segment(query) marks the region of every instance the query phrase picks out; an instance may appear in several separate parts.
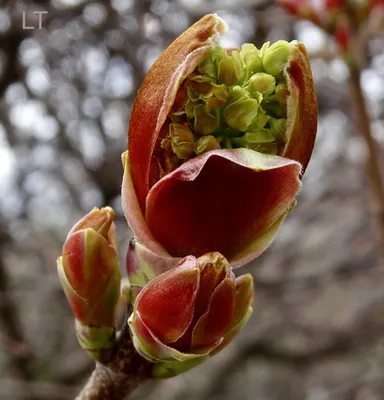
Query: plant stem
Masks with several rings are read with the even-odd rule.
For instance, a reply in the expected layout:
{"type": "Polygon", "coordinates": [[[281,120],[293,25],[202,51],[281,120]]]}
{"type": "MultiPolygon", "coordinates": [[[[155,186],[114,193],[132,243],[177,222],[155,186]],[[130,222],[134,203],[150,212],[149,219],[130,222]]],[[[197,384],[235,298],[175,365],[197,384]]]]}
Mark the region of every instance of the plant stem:
{"type": "Polygon", "coordinates": [[[368,153],[368,159],[367,159],[369,178],[371,183],[374,202],[374,208],[377,218],[377,222],[380,233],[381,249],[384,255],[384,188],[381,171],[377,145],[372,135],[370,121],[364,96],[361,85],[361,69],[355,64],[349,64],[349,71],[350,75],[349,82],[352,102],[355,108],[356,121],[358,126],[358,129],[365,141],[368,153]]]}
{"type": "Polygon", "coordinates": [[[150,377],[151,363],[147,361],[136,352],[132,342],[126,322],[119,338],[115,349],[107,363],[103,364],[97,363],[94,371],[79,395],[75,400],[122,400],[136,388],[140,382],[150,377]]]}

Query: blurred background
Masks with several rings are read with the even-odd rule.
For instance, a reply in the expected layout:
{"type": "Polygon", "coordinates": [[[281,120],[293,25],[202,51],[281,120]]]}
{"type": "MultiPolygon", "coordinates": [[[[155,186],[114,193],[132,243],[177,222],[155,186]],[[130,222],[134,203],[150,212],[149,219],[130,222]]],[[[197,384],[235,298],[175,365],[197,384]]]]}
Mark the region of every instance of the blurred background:
{"type": "MultiPolygon", "coordinates": [[[[93,369],[93,363],[77,344],[71,313],[57,276],[56,261],[67,233],[76,220],[96,206],[111,205],[116,211],[122,261],[131,235],[121,211],[120,188],[123,173],[120,156],[126,147],[126,135],[132,102],[147,70],[166,46],[185,29],[208,12],[216,12],[227,21],[230,29],[222,41],[222,46],[235,46],[249,41],[259,46],[266,41],[299,39],[306,45],[310,55],[317,90],[320,119],[316,146],[296,208],[288,217],[277,239],[267,252],[241,272],[252,272],[256,281],[255,311],[247,327],[227,349],[201,367],[171,380],[145,383],[131,398],[149,400],[217,400],[384,400],[384,268],[378,230],[374,219],[371,191],[365,169],[366,148],[357,130],[348,89],[348,68],[336,55],[333,41],[310,22],[297,22],[270,0],[110,0],[66,0],[38,1],[0,0],[0,400],[72,400],[93,369]]],[[[384,122],[384,37],[373,37],[367,43],[368,59],[362,74],[362,87],[367,98],[372,130],[383,162],[384,122]]]]}

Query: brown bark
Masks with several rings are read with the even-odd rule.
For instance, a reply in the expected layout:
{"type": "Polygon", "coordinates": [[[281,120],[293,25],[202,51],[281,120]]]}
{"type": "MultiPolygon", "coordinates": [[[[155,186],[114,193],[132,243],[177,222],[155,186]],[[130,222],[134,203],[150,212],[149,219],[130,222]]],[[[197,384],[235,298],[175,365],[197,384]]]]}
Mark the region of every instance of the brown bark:
{"type": "Polygon", "coordinates": [[[123,399],[134,390],[135,390],[139,383],[150,377],[151,363],[147,361],[137,353],[133,345],[127,324],[123,329],[119,338],[117,345],[108,362],[104,364],[97,363],[94,371],[79,395],[77,396],[76,400],[119,400],[123,399]]]}

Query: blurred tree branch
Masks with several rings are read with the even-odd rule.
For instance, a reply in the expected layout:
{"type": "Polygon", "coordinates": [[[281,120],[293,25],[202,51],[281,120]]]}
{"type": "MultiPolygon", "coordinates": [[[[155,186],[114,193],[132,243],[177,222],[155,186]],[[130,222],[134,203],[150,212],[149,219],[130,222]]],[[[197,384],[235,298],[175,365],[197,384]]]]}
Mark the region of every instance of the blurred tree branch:
{"type": "Polygon", "coordinates": [[[355,116],[358,128],[358,129],[364,140],[368,151],[367,158],[368,173],[371,184],[373,197],[374,197],[374,208],[377,218],[377,224],[380,231],[381,249],[384,255],[384,188],[379,159],[379,148],[373,137],[371,130],[371,124],[363,91],[361,85],[361,71],[357,64],[349,65],[349,71],[350,75],[349,80],[349,84],[351,95],[351,99],[355,112],[355,116]]]}

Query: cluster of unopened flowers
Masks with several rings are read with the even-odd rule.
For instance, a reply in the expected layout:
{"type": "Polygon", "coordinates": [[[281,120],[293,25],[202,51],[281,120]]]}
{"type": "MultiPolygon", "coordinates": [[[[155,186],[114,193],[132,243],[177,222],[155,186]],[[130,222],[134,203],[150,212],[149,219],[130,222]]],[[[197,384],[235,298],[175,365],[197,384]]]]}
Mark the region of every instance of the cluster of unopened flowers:
{"type": "MultiPolygon", "coordinates": [[[[250,274],[235,277],[234,270],[253,260],[269,246],[286,216],[296,203],[295,198],[301,186],[301,178],[310,159],[317,129],[317,107],[311,71],[306,50],[301,43],[280,41],[271,45],[267,42],[260,50],[248,43],[237,49],[222,49],[218,44],[219,36],[227,30],[225,22],[215,15],[207,15],[187,30],[169,46],[150,69],[139,91],[132,110],[129,130],[128,151],[123,154],[124,176],[122,186],[122,204],[125,215],[134,235],[125,260],[130,285],[124,289],[127,308],[132,311],[127,321],[135,348],[142,356],[153,363],[153,377],[168,377],[187,370],[223,349],[244,326],[252,313],[253,280],[250,274]]],[[[80,345],[96,360],[103,363],[106,353],[117,343],[116,311],[119,303],[121,279],[114,222],[114,211],[109,207],[93,210],[76,224],[69,233],[58,261],[59,276],[76,321],[76,332],[80,345]]]]}
{"type": "Polygon", "coordinates": [[[347,61],[351,61],[351,56],[356,39],[364,25],[368,23],[371,18],[377,27],[382,29],[384,26],[384,0],[324,0],[320,1],[308,0],[278,0],[278,3],[291,14],[300,19],[305,19],[310,21],[330,35],[333,36],[340,51],[347,59],[347,61]]]}

